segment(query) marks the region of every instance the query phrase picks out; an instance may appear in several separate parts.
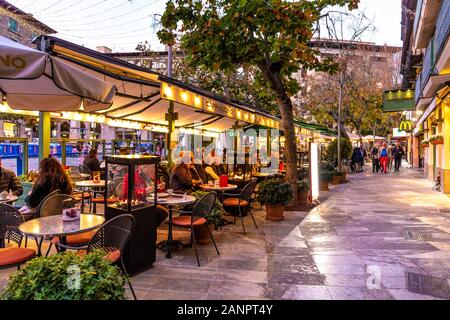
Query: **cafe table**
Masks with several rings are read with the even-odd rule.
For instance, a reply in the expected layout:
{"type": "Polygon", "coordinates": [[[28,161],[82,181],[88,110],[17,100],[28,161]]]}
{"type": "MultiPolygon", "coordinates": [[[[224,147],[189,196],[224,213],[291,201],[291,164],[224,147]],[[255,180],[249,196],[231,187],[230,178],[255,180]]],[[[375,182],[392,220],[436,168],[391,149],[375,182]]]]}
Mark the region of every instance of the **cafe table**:
{"type": "Polygon", "coordinates": [[[80,234],[94,230],[100,227],[104,223],[105,219],[103,216],[91,214],[86,214],[82,213],[78,219],[70,221],[63,221],[63,215],[57,215],[38,218],[23,223],[19,226],[19,230],[24,236],[33,237],[37,239],[41,239],[38,243],[38,256],[42,256],[41,249],[43,238],[48,238],[59,237],[62,244],[66,244],[66,237],[72,235],[80,234]]]}
{"type": "Polygon", "coordinates": [[[168,241],[162,241],[158,243],[157,247],[166,250],[166,258],[172,258],[172,246],[178,242],[173,241],[172,226],[173,208],[177,206],[183,206],[192,204],[196,202],[196,198],[190,195],[176,194],[168,194],[167,198],[159,196],[157,199],[157,204],[168,207],[169,214],[168,219],[169,217],[168,230],[168,241]]]}
{"type": "Polygon", "coordinates": [[[8,194],[7,198],[2,200],[0,198],[0,204],[11,204],[17,201],[19,197],[11,194],[8,194]]]}
{"type": "MultiPolygon", "coordinates": [[[[81,189],[82,189],[83,192],[90,189],[95,189],[95,188],[104,190],[103,189],[105,188],[105,180],[100,180],[97,182],[92,181],[94,180],[87,180],[83,181],[77,181],[75,182],[75,186],[81,189]]],[[[81,206],[81,211],[84,212],[84,206],[85,208],[84,201],[82,201],[81,206]]]]}

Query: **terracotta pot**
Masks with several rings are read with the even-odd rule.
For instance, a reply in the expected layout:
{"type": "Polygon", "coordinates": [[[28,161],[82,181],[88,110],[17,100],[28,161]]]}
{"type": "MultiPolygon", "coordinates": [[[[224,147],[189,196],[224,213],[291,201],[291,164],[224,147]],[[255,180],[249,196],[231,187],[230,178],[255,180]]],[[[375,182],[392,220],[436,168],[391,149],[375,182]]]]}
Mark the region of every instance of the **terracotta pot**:
{"type": "Polygon", "coordinates": [[[346,172],[342,172],[342,174],[343,175],[339,176],[339,183],[344,183],[348,182],[347,179],[347,174],[346,172]]]}
{"type": "Polygon", "coordinates": [[[284,220],[284,206],[280,205],[274,205],[266,204],[266,220],[279,221],[284,220]]]}
{"type": "Polygon", "coordinates": [[[194,229],[195,239],[197,244],[202,244],[200,245],[207,244],[208,244],[212,242],[212,240],[206,228],[208,227],[211,233],[213,233],[214,229],[214,225],[212,224],[208,225],[195,226],[194,229]]]}
{"type": "Polygon", "coordinates": [[[321,180],[319,182],[319,191],[329,191],[329,183],[325,181],[321,180]]]}
{"type": "Polygon", "coordinates": [[[337,175],[333,176],[333,180],[331,182],[332,185],[336,185],[340,184],[340,176],[335,176],[337,175]]]}
{"type": "Polygon", "coordinates": [[[434,141],[433,141],[430,143],[434,145],[443,144],[444,141],[442,140],[436,140],[434,141]]]}
{"type": "Polygon", "coordinates": [[[306,191],[297,191],[297,200],[294,202],[297,204],[305,204],[307,203],[308,193],[310,192],[306,191]]]}

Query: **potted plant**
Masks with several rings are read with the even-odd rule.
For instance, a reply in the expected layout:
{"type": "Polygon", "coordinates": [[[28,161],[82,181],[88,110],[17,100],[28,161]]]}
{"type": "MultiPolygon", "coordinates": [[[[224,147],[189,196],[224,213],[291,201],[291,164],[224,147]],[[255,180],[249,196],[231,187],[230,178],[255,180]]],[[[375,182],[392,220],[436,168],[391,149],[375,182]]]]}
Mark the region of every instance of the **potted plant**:
{"type": "Polygon", "coordinates": [[[293,193],[290,185],[282,180],[278,179],[270,179],[265,181],[260,184],[259,191],[257,197],[257,201],[262,205],[266,205],[266,219],[269,220],[279,221],[284,219],[284,208],[293,198],[293,193]]]}
{"type": "Polygon", "coordinates": [[[339,184],[343,183],[347,183],[348,182],[347,177],[347,172],[343,171],[339,171],[335,173],[335,177],[337,177],[339,184]]]}
{"type": "Polygon", "coordinates": [[[103,253],[98,251],[89,254],[83,257],[78,255],[73,252],[66,252],[53,255],[47,258],[43,257],[33,259],[24,265],[21,269],[10,275],[9,282],[0,296],[0,300],[121,300],[126,298],[125,289],[126,280],[120,269],[105,258],[103,253]]]}
{"type": "Polygon", "coordinates": [[[304,178],[306,179],[298,180],[297,185],[297,203],[302,204],[306,204],[309,192],[310,187],[310,183],[308,178],[304,178]]]}
{"type": "Polygon", "coordinates": [[[429,147],[429,140],[427,139],[423,139],[425,140],[422,140],[420,144],[422,148],[426,148],[429,147]]]}
{"type": "Polygon", "coordinates": [[[444,140],[442,135],[441,134],[437,134],[433,136],[429,139],[429,142],[434,145],[441,144],[443,144],[444,140]]]}
{"type": "Polygon", "coordinates": [[[322,191],[329,191],[328,184],[333,181],[335,173],[335,169],[333,165],[328,162],[324,161],[320,163],[319,180],[319,190],[322,191]]]}
{"type": "MultiPolygon", "coordinates": [[[[208,221],[208,227],[211,233],[220,226],[223,218],[224,213],[224,209],[222,204],[218,198],[216,198],[215,204],[213,208],[209,214],[205,217],[208,221]]],[[[208,232],[204,226],[196,226],[194,231],[196,242],[199,244],[207,244],[212,242],[211,238],[208,232]]],[[[198,200],[209,192],[199,190],[190,194],[198,200]]],[[[183,210],[192,211],[194,205],[192,205],[187,208],[183,210]]]]}

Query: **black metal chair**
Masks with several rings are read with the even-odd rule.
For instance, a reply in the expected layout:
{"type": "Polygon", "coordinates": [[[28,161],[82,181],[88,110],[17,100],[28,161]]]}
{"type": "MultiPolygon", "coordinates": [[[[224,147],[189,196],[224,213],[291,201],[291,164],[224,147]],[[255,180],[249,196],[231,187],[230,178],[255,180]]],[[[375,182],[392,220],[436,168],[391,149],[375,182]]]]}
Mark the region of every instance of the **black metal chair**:
{"type": "Polygon", "coordinates": [[[200,227],[204,226],[207,230],[211,238],[216,250],[218,255],[220,254],[214,239],[210,230],[208,221],[206,217],[211,211],[215,204],[216,196],[217,196],[215,192],[209,192],[199,199],[193,208],[191,216],[180,216],[172,218],[172,224],[179,227],[188,228],[191,230],[191,245],[193,242],[194,246],[198,265],[200,268],[200,264],[197,247],[195,236],[195,227],[200,227]]]}
{"type": "Polygon", "coordinates": [[[137,300],[136,296],[126,270],[123,260],[123,253],[133,233],[135,224],[135,220],[133,216],[129,214],[123,214],[113,218],[104,223],[97,231],[90,241],[87,246],[79,247],[73,247],[69,245],[64,245],[58,242],[57,246],[61,248],[75,250],[84,250],[88,254],[95,250],[100,250],[105,253],[105,258],[112,262],[120,266],[127,280],[134,299],[137,300]]]}
{"type": "MultiPolygon", "coordinates": [[[[232,194],[224,193],[224,196],[231,196],[223,200],[224,207],[237,208],[239,216],[240,217],[244,233],[245,234],[246,232],[243,219],[243,214],[245,211],[249,212],[255,225],[256,229],[258,228],[255,219],[251,210],[251,197],[255,189],[257,184],[257,180],[253,180],[247,184],[236,198],[236,194],[232,194]]],[[[235,224],[237,214],[234,217],[234,222],[235,224]]]]}
{"type": "Polygon", "coordinates": [[[35,250],[21,247],[23,236],[18,228],[25,221],[23,217],[17,209],[11,206],[4,204],[0,204],[0,269],[4,269],[14,267],[20,268],[20,265],[37,256],[35,250]],[[5,244],[5,239],[17,243],[18,247],[12,247],[4,248],[5,244]]]}
{"type": "Polygon", "coordinates": [[[93,174],[91,169],[85,165],[84,164],[80,164],[78,167],[79,169],[79,173],[82,174],[90,174],[92,177],[92,173],[93,174]]]}

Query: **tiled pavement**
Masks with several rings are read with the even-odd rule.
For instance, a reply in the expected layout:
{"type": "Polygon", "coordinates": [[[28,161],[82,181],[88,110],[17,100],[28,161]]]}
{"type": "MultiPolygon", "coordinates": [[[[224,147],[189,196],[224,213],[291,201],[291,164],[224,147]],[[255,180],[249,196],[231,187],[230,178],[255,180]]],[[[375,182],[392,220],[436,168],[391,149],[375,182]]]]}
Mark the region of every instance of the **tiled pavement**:
{"type": "MultiPolygon", "coordinates": [[[[173,259],[166,259],[160,250],[154,267],[131,278],[139,299],[358,299],[437,299],[431,295],[450,298],[447,294],[450,275],[450,213],[441,213],[439,209],[450,208],[450,200],[446,196],[431,190],[431,185],[421,177],[417,170],[411,169],[398,174],[376,175],[365,173],[350,176],[350,183],[332,187],[330,192],[324,194],[321,205],[310,212],[285,212],[285,220],[281,222],[264,221],[264,211],[256,209],[258,229],[254,227],[250,217],[245,218],[248,234],[244,235],[240,224],[225,226],[222,231],[214,232],[221,253],[218,257],[212,245],[203,245],[199,251],[202,267],[197,267],[194,250],[189,248],[175,252],[173,259]],[[435,276],[441,283],[440,291],[420,279],[420,285],[429,291],[427,295],[410,292],[406,283],[405,272],[435,276]],[[369,289],[367,283],[369,276],[368,267],[380,282],[379,289],[369,289]],[[430,237],[421,240],[405,239],[405,231],[415,232],[408,235],[430,237]]],[[[0,287],[5,285],[8,272],[4,271],[0,273],[0,287]]],[[[178,231],[176,236],[184,241],[188,240],[188,234],[178,231]]],[[[166,234],[164,230],[159,233],[159,238],[165,238],[166,234]]]]}

